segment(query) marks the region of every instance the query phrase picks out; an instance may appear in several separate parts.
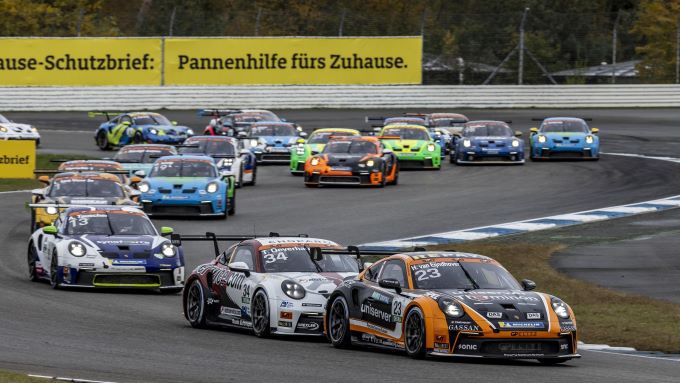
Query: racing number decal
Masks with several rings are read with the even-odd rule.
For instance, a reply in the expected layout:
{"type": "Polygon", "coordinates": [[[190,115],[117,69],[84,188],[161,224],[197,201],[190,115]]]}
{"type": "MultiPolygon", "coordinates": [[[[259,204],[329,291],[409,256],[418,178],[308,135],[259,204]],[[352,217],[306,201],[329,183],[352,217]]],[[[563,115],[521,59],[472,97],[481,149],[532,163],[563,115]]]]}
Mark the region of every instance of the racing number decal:
{"type": "Polygon", "coordinates": [[[425,269],[420,269],[415,271],[416,277],[418,281],[421,281],[429,279],[434,279],[438,278],[442,276],[438,269],[436,268],[429,268],[425,269]]]}
{"type": "Polygon", "coordinates": [[[277,253],[272,253],[264,255],[263,256],[264,259],[267,264],[273,263],[279,260],[288,260],[288,257],[283,252],[279,252],[277,253]]]}
{"type": "Polygon", "coordinates": [[[403,303],[399,300],[395,299],[392,303],[392,309],[393,319],[392,317],[393,322],[398,323],[402,321],[403,309],[403,303]]]}

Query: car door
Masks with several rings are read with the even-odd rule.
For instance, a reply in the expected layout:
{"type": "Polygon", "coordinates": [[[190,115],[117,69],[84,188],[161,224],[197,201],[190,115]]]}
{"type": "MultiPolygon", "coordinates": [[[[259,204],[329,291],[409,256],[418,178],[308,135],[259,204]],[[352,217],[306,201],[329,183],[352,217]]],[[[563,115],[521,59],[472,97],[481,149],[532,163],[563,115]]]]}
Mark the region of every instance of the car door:
{"type": "Polygon", "coordinates": [[[397,259],[385,261],[378,276],[374,281],[366,280],[366,288],[361,291],[359,297],[361,321],[366,322],[370,328],[375,328],[378,332],[398,338],[401,332],[401,327],[396,324],[400,323],[403,310],[403,302],[394,290],[379,287],[378,280],[391,278],[398,280],[403,287],[406,287],[406,275],[404,261],[397,259]]]}
{"type": "MultiPolygon", "coordinates": [[[[251,295],[255,284],[252,279],[256,270],[255,251],[251,245],[245,244],[235,247],[227,263],[222,266],[226,269],[223,279],[220,284],[222,290],[219,316],[221,321],[237,326],[244,327],[252,327],[252,323],[250,315],[250,305],[251,295]],[[249,276],[242,272],[236,272],[228,269],[228,264],[239,262],[245,263],[248,267],[250,274],[249,276]]],[[[223,258],[226,262],[227,257],[223,258]]]]}

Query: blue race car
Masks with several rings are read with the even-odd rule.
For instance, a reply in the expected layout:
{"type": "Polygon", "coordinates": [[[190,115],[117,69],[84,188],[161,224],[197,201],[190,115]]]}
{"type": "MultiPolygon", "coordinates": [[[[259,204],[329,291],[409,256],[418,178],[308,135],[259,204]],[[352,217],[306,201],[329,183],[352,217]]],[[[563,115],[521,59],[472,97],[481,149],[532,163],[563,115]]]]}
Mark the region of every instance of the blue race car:
{"type": "Polygon", "coordinates": [[[138,188],[141,193],[140,199],[144,210],[149,216],[180,216],[216,216],[224,218],[235,213],[235,181],[233,176],[224,176],[220,174],[212,158],[207,156],[189,155],[160,157],[154,164],[150,172],[144,181],[138,184],[138,188]]]}
{"type": "Polygon", "coordinates": [[[176,145],[184,142],[184,140],[194,134],[193,130],[185,126],[178,126],[176,122],[172,122],[162,115],[157,113],[143,112],[135,112],[119,114],[110,119],[112,113],[106,112],[91,112],[87,114],[91,117],[102,115],[106,116],[107,120],[99,126],[95,133],[95,141],[98,147],[102,150],[108,150],[114,147],[118,147],[133,144],[151,143],[176,145]]]}
{"type": "Polygon", "coordinates": [[[136,174],[141,176],[145,176],[149,174],[156,159],[166,156],[176,155],[178,152],[174,146],[158,144],[138,144],[126,146],[120,149],[113,158],[113,161],[120,163],[125,170],[129,171],[131,177],[136,174]],[[142,171],[143,173],[136,172],[142,171]]]}
{"type": "Polygon", "coordinates": [[[584,119],[567,117],[553,117],[543,119],[540,128],[531,128],[530,142],[531,150],[530,156],[531,160],[555,159],[570,159],[599,160],[599,138],[596,134],[600,131],[596,128],[590,128],[584,119]]]}
{"type": "Polygon", "coordinates": [[[247,148],[255,155],[258,163],[284,164],[289,165],[291,156],[291,148],[296,144],[299,137],[306,137],[307,135],[300,127],[293,123],[281,122],[256,122],[251,125],[246,133],[242,133],[238,136],[245,139],[247,148]]]}
{"type": "Polygon", "coordinates": [[[451,153],[453,162],[457,164],[490,163],[524,164],[524,142],[519,137],[523,134],[518,131],[513,132],[506,122],[498,121],[471,121],[466,123],[463,129],[461,138],[457,140],[455,151],[451,153]]]}
{"type": "Polygon", "coordinates": [[[172,229],[168,227],[161,228],[160,235],[143,211],[133,207],[117,206],[72,206],[62,212],[53,225],[46,226],[35,231],[31,236],[28,248],[28,264],[29,278],[34,281],[43,280],[49,281],[53,288],[78,287],[95,288],[135,288],[156,289],[165,292],[180,292],[184,284],[184,258],[181,246],[176,246],[166,237],[172,234],[172,229]]]}

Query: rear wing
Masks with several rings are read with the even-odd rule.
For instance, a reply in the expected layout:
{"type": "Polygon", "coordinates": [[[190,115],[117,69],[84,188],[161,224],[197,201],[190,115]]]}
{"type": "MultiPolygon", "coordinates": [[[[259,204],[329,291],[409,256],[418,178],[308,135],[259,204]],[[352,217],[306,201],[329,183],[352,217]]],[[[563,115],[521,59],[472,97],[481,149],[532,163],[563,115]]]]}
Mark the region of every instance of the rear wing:
{"type": "Polygon", "coordinates": [[[242,112],[242,110],[240,109],[202,109],[197,112],[198,116],[207,117],[220,117],[228,115],[242,112]]]}
{"type": "Polygon", "coordinates": [[[424,113],[406,112],[408,113],[403,113],[404,116],[409,117],[414,117],[425,118],[429,115],[425,113],[424,113]]]}
{"type": "Polygon", "coordinates": [[[129,174],[129,170],[98,170],[86,169],[64,170],[42,169],[36,169],[33,174],[39,175],[37,174],[47,175],[51,174],[74,173],[106,173],[115,175],[120,174],[125,175],[129,174]]]}
{"type": "MultiPolygon", "coordinates": [[[[335,249],[313,248],[309,248],[310,255],[316,260],[320,260],[323,254],[332,254],[351,255],[355,256],[358,263],[360,273],[364,268],[362,258],[364,256],[389,256],[404,253],[407,251],[374,250],[362,250],[357,246],[348,246],[346,250],[335,249]]],[[[425,251],[425,249],[421,247],[416,247],[413,251],[425,251]]]]}
{"type": "Polygon", "coordinates": [[[399,136],[376,136],[378,139],[383,140],[400,140],[403,139],[399,136]]]}
{"type": "Polygon", "coordinates": [[[73,207],[82,208],[86,208],[91,210],[95,210],[101,207],[111,207],[128,208],[132,208],[136,210],[142,212],[139,208],[140,205],[119,205],[97,204],[86,205],[82,204],[73,204],[51,203],[34,203],[26,205],[32,209],[53,207],[57,209],[65,209],[73,207]]]}
{"type": "Polygon", "coordinates": [[[107,121],[110,121],[112,116],[114,117],[124,113],[126,112],[106,111],[100,111],[98,112],[88,112],[88,117],[92,118],[100,116],[105,116],[107,121]]]}
{"type": "Polygon", "coordinates": [[[265,234],[257,235],[259,234],[233,235],[217,235],[212,232],[207,232],[203,235],[200,234],[196,235],[183,235],[175,233],[171,234],[171,243],[176,246],[181,246],[184,241],[194,242],[205,241],[209,241],[213,243],[216,258],[221,254],[218,241],[241,241],[258,238],[269,237],[308,237],[308,234],[282,235],[276,232],[272,232],[265,234]]]}
{"type": "MultiPolygon", "coordinates": [[[[545,117],[541,118],[532,118],[531,121],[543,121],[546,119],[551,118],[555,118],[553,117],[545,117]]],[[[572,117],[575,118],[579,118],[585,121],[590,122],[594,120],[591,118],[586,118],[576,117],[572,117]]]]}

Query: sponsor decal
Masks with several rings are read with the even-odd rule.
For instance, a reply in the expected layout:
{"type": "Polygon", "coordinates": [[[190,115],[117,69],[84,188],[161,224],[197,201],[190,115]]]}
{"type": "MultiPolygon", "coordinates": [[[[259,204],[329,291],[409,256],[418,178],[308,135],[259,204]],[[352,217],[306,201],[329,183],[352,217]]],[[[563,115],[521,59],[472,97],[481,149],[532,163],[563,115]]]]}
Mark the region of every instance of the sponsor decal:
{"type": "Polygon", "coordinates": [[[280,308],[290,308],[294,307],[294,303],[293,302],[285,301],[281,301],[280,308]]]}
{"type": "Polygon", "coordinates": [[[208,305],[217,304],[219,303],[219,300],[217,299],[212,298],[208,297],[206,301],[208,305]]]}
{"type": "Polygon", "coordinates": [[[526,313],[526,318],[530,320],[534,320],[541,319],[541,313],[537,312],[530,312],[526,313]]]}
{"type": "Polygon", "coordinates": [[[368,323],[367,322],[366,327],[372,330],[377,331],[382,333],[386,333],[389,332],[385,329],[381,327],[374,325],[370,323],[368,323]]]}
{"type": "Polygon", "coordinates": [[[510,333],[511,336],[528,337],[533,337],[537,335],[537,332],[533,331],[527,331],[521,332],[523,331],[517,332],[519,331],[514,331],[510,333]]]}
{"type": "Polygon", "coordinates": [[[297,327],[297,329],[299,329],[311,331],[317,331],[320,327],[319,323],[315,322],[298,322],[297,327]]]}
{"type": "Polygon", "coordinates": [[[476,344],[468,344],[462,343],[457,346],[457,347],[459,350],[472,351],[477,351],[478,349],[478,345],[476,344]]]}
{"type": "Polygon", "coordinates": [[[537,297],[523,293],[502,293],[486,292],[482,293],[474,292],[469,292],[461,295],[469,300],[480,302],[490,302],[488,301],[500,302],[529,301],[537,302],[540,300],[537,297]]]}
{"type": "Polygon", "coordinates": [[[324,306],[322,304],[310,303],[302,303],[302,306],[305,307],[320,307],[324,306]]]}
{"type": "Polygon", "coordinates": [[[292,312],[282,311],[280,313],[280,317],[281,319],[292,320],[293,318],[293,314],[292,312]]]}
{"type": "Polygon", "coordinates": [[[282,321],[278,321],[278,326],[281,327],[292,328],[292,323],[290,322],[282,321]]]}
{"type": "Polygon", "coordinates": [[[449,324],[448,329],[451,331],[481,331],[481,329],[478,325],[473,322],[465,321],[449,321],[449,324]]]}
{"type": "Polygon", "coordinates": [[[570,326],[560,326],[560,332],[572,332],[577,331],[576,327],[572,325],[570,326]]]}
{"type": "Polygon", "coordinates": [[[498,324],[500,328],[526,328],[530,329],[532,328],[537,329],[541,328],[540,329],[544,328],[544,323],[542,322],[509,322],[499,321],[498,324]]]}
{"type": "Polygon", "coordinates": [[[241,311],[240,309],[223,306],[220,309],[221,316],[222,315],[226,315],[240,318],[241,316],[241,311]]]}
{"type": "Polygon", "coordinates": [[[379,319],[386,322],[390,322],[392,318],[391,314],[383,311],[377,308],[365,304],[361,304],[361,312],[368,315],[379,319]]]}
{"type": "Polygon", "coordinates": [[[486,317],[487,315],[487,318],[495,319],[499,319],[502,318],[503,314],[500,312],[487,312],[486,317]]]}
{"type": "Polygon", "coordinates": [[[78,263],[79,267],[94,267],[94,263],[78,263]]]}
{"type": "Polygon", "coordinates": [[[390,299],[389,297],[382,294],[377,291],[374,291],[370,297],[380,302],[385,304],[389,304],[390,303],[390,299]]]}
{"type": "Polygon", "coordinates": [[[112,264],[115,265],[144,265],[146,264],[146,260],[113,260],[112,264]]]}
{"type": "Polygon", "coordinates": [[[374,335],[362,333],[361,335],[361,339],[362,341],[378,345],[390,347],[396,347],[396,345],[393,341],[374,336],[374,335]]]}
{"type": "Polygon", "coordinates": [[[232,324],[239,326],[246,327],[252,327],[252,322],[240,319],[232,319],[232,324]]]}

